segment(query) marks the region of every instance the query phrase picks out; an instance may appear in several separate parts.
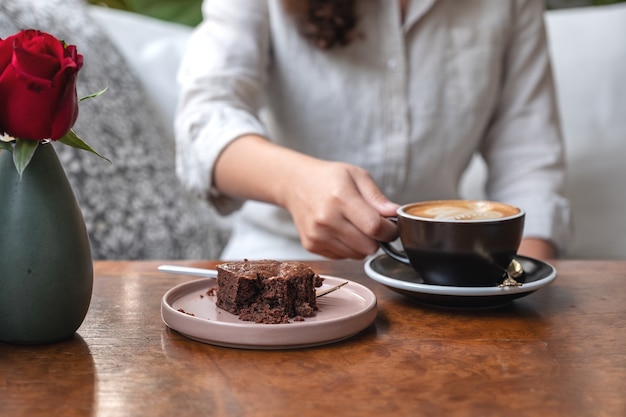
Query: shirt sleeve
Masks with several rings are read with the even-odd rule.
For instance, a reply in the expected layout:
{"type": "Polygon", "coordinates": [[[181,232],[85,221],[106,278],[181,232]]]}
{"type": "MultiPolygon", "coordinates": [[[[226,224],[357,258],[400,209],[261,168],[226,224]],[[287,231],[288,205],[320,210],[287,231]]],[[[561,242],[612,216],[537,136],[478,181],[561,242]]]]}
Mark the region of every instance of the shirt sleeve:
{"type": "Polygon", "coordinates": [[[175,122],[177,175],[187,189],[209,200],[221,214],[227,214],[239,208],[242,202],[221,194],[213,185],[213,170],[215,162],[224,148],[235,139],[245,134],[254,134],[267,137],[267,133],[258,116],[265,99],[264,90],[267,79],[267,67],[269,59],[269,25],[266,1],[252,0],[205,0],[202,7],[204,20],[191,35],[178,75],[181,91],[175,122]]]}
{"type": "Polygon", "coordinates": [[[560,252],[566,245],[570,231],[569,203],[563,196],[565,173],[564,148],[560,130],[543,16],[544,5],[542,0],[517,0],[515,4],[515,25],[511,33],[505,58],[502,88],[497,108],[481,147],[481,152],[488,166],[488,175],[486,190],[489,198],[508,202],[526,209],[525,236],[541,238],[552,241],[560,252]]]}

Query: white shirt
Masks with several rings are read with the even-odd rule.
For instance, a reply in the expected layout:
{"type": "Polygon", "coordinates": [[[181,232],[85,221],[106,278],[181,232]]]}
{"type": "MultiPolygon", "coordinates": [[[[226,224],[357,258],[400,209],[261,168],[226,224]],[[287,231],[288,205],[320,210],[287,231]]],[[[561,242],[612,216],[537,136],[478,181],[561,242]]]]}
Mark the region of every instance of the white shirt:
{"type": "MultiPolygon", "coordinates": [[[[320,51],[299,34],[292,17],[285,14],[280,0],[204,1],[204,22],[193,32],[179,75],[182,91],[176,123],[178,175],[186,187],[210,200],[221,213],[231,213],[243,204],[212,189],[212,171],[217,157],[229,143],[244,134],[260,134],[280,144],[322,159],[343,161],[366,168],[388,198],[400,204],[421,200],[457,198],[460,178],[476,150],[485,158],[489,172],[486,190],[488,198],[513,204],[526,209],[525,235],[549,239],[562,248],[567,240],[569,228],[569,205],[561,194],[564,178],[564,158],[543,19],[543,0],[411,0],[402,25],[399,1],[382,0],[357,1],[359,25],[363,38],[343,47],[320,51]]],[[[288,213],[280,208],[256,202],[246,202],[236,219],[234,235],[223,258],[311,258],[299,245],[298,235],[288,213]]]]}

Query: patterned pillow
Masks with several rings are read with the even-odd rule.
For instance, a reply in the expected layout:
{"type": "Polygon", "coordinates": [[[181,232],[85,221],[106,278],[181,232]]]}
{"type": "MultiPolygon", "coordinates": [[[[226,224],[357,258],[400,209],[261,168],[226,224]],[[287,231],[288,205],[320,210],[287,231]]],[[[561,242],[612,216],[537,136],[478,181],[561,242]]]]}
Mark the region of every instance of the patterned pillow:
{"type": "Polygon", "coordinates": [[[175,175],[173,139],[165,128],[136,75],[131,70],[104,32],[88,15],[82,0],[22,0],[0,2],[0,37],[4,38],[22,29],[33,28],[43,30],[76,46],[84,56],[84,66],[79,74],[78,93],[80,97],[108,86],[108,91],[101,97],[81,102],[79,119],[73,129],[97,150],[111,160],[111,164],[91,154],[61,145],[55,146],[82,209],[91,241],[94,259],[196,259],[217,258],[227,234],[206,203],[186,193],[179,184],[175,175]]]}

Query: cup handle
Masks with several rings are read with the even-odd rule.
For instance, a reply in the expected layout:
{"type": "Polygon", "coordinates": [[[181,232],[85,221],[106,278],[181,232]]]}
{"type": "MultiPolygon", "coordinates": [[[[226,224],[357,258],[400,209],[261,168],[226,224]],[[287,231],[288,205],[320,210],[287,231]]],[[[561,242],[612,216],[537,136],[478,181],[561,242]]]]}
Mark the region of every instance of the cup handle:
{"type": "MultiPolygon", "coordinates": [[[[397,261],[405,264],[410,265],[410,262],[405,252],[398,249],[394,247],[388,242],[379,241],[379,245],[381,248],[388,256],[397,261]]],[[[386,218],[397,225],[397,217],[389,217],[386,218]]]]}

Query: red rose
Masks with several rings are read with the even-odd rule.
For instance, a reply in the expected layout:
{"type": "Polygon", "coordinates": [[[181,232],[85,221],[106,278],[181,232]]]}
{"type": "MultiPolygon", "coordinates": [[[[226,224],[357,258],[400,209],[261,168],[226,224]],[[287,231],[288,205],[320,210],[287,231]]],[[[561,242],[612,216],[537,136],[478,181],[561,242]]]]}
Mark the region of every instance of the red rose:
{"type": "Polygon", "coordinates": [[[66,44],[49,34],[36,30],[24,30],[19,33],[0,41],[0,132],[19,139],[40,140],[48,139],[57,140],[64,136],[73,126],[78,116],[78,100],[76,90],[77,73],[82,66],[82,55],[78,54],[75,46],[66,44]]]}

